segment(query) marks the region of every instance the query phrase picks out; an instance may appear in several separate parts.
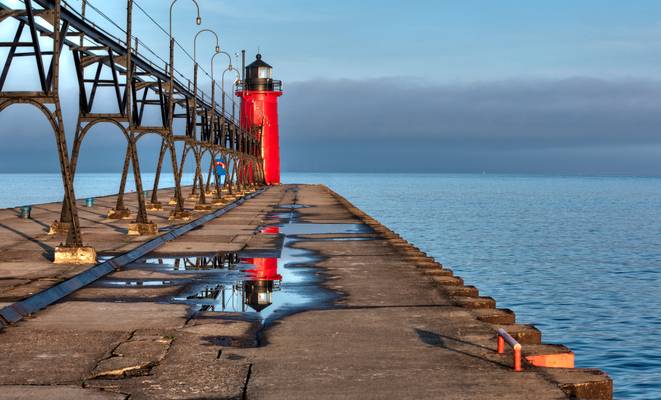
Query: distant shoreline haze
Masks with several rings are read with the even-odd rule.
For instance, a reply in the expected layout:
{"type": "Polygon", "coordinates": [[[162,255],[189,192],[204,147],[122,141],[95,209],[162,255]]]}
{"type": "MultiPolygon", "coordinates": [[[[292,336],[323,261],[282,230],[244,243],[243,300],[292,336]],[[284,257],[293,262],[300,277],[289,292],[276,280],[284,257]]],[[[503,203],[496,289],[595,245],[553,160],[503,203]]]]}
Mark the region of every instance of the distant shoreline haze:
{"type": "MultiPolygon", "coordinates": [[[[596,79],[587,77],[562,79],[513,79],[498,81],[466,83],[438,83],[403,77],[393,77],[386,79],[371,79],[319,80],[288,82],[280,104],[282,171],[421,173],[511,173],[655,176],[661,174],[661,92],[661,81],[649,79],[596,79]]],[[[51,172],[59,169],[54,137],[46,120],[32,106],[18,105],[0,112],[0,125],[5,133],[11,133],[0,149],[0,172],[51,172]]],[[[125,140],[117,128],[101,123],[86,136],[81,150],[78,172],[121,171],[126,145],[125,140]]],[[[147,135],[137,143],[142,171],[155,171],[161,140],[157,135],[147,135]]],[[[77,113],[77,90],[69,88],[62,92],[69,151],[72,147],[77,113]]],[[[186,171],[194,171],[193,159],[188,157],[186,171]]],[[[166,160],[164,167],[168,172],[170,162],[166,160]]]]}
{"type": "MultiPolygon", "coordinates": [[[[560,178],[564,177],[625,178],[661,178],[661,170],[656,174],[599,173],[559,172],[555,173],[545,172],[497,172],[481,171],[477,172],[469,171],[415,171],[409,172],[387,171],[308,171],[288,170],[282,171],[284,175],[299,174],[306,174],[310,176],[348,175],[395,175],[399,176],[414,175],[420,175],[437,176],[441,179],[443,176],[464,175],[486,175],[508,177],[546,177],[551,178],[556,177],[560,178]]],[[[9,172],[0,170],[0,175],[22,175],[26,176],[35,175],[51,175],[59,177],[60,171],[27,171],[9,172]]],[[[80,171],[76,174],[88,177],[93,176],[104,175],[104,180],[106,175],[116,176],[118,180],[121,172],[111,171],[80,171]]],[[[142,174],[150,177],[154,175],[154,171],[142,170],[142,174]]],[[[162,176],[171,176],[172,172],[162,172],[162,176]]],[[[131,172],[129,173],[129,180],[133,180],[131,172]]],[[[188,171],[187,174],[192,175],[188,171]]]]}
{"type": "MultiPolygon", "coordinates": [[[[418,182],[422,180],[441,184],[445,181],[455,181],[459,179],[470,179],[487,183],[495,179],[505,181],[534,180],[561,183],[578,179],[611,181],[616,180],[620,182],[651,186],[659,185],[660,176],[601,175],[541,174],[440,173],[349,173],[345,172],[327,173],[309,173],[283,172],[282,179],[283,183],[313,183],[330,185],[335,182],[351,182],[360,179],[368,181],[377,181],[386,186],[391,185],[395,186],[395,182],[418,182]],[[304,181],[298,181],[303,176],[304,181]]],[[[0,192],[0,208],[16,207],[23,205],[62,201],[63,194],[61,177],[59,173],[0,173],[0,184],[5,190],[0,192]]],[[[121,174],[117,173],[93,173],[81,172],[76,175],[75,190],[77,198],[95,197],[115,194],[118,192],[121,174]]],[[[142,176],[144,190],[151,190],[154,182],[154,173],[144,172],[142,176]]],[[[172,173],[162,173],[159,187],[173,187],[174,183],[172,173]]],[[[133,177],[128,175],[126,193],[135,193],[133,177]]],[[[192,185],[193,173],[185,173],[182,179],[182,185],[192,185]]]]}

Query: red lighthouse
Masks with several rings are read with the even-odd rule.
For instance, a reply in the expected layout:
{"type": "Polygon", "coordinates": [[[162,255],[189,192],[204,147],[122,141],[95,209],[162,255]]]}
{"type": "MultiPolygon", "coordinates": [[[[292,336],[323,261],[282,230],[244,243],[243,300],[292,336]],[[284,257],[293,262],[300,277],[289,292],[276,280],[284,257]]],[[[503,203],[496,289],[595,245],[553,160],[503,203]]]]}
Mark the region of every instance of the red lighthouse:
{"type": "Polygon", "coordinates": [[[281,81],[272,79],[272,67],[262,60],[261,54],[257,54],[255,61],[245,68],[245,78],[236,94],[242,99],[241,106],[240,122],[242,127],[248,130],[258,127],[262,134],[262,155],[264,162],[264,171],[267,184],[280,184],[280,160],[278,114],[278,97],[282,95],[281,81]]]}

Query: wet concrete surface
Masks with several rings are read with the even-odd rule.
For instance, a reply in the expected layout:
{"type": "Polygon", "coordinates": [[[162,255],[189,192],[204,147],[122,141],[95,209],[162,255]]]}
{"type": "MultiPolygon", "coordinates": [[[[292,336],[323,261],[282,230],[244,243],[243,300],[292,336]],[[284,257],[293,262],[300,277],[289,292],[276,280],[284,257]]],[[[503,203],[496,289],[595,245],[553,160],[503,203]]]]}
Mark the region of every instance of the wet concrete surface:
{"type": "MultiPolygon", "coordinates": [[[[18,208],[10,209],[0,209],[0,303],[10,303],[18,301],[50,287],[87,269],[87,266],[59,266],[55,268],[52,264],[54,248],[66,240],[65,234],[48,235],[49,227],[55,221],[60,219],[61,203],[47,203],[33,206],[30,220],[18,218],[18,208]]],[[[115,206],[116,196],[96,197],[94,208],[84,207],[84,201],[79,199],[79,215],[84,244],[95,247],[99,255],[110,254],[125,254],[154,236],[127,236],[129,220],[112,220],[107,218],[108,211],[115,206]]],[[[165,229],[173,227],[173,222],[168,220],[171,207],[165,206],[162,211],[148,211],[149,219],[161,228],[165,229]]],[[[128,193],[125,198],[125,204],[134,219],[137,211],[137,199],[135,193],[128,193]]],[[[172,189],[161,189],[158,196],[165,205],[173,193],[172,189]]],[[[186,207],[191,210],[195,203],[187,200],[186,207]]],[[[184,194],[191,190],[187,187],[184,194]]]]}
{"type": "MultiPolygon", "coordinates": [[[[603,376],[576,371],[552,371],[526,366],[525,373],[511,371],[511,355],[495,355],[495,331],[503,321],[490,323],[479,320],[480,311],[459,304],[456,291],[438,283],[449,274],[428,273],[430,264],[437,273],[442,268],[357,211],[322,185],[285,185],[272,188],[234,210],[177,239],[157,251],[104,278],[0,333],[0,368],[5,372],[0,378],[0,399],[21,398],[239,399],[348,398],[549,399],[568,398],[559,385],[570,381],[603,380],[603,376]]],[[[511,331],[523,328],[510,322],[506,326],[511,331]]]]}
{"type": "MultiPolygon", "coordinates": [[[[235,344],[254,346],[258,322],[247,319],[233,321],[231,316],[208,315],[185,304],[175,304],[170,301],[186,285],[202,277],[199,271],[177,271],[135,264],[113,273],[29,318],[0,332],[0,367],[5,372],[0,381],[0,398],[59,396],[60,385],[76,385],[83,391],[64,391],[73,398],[84,398],[107,393],[119,398],[220,398],[241,397],[249,365],[236,359],[219,357],[221,349],[235,344]],[[57,385],[52,392],[44,392],[43,385],[57,385]],[[5,392],[2,385],[10,385],[5,392]]],[[[197,244],[192,253],[209,253],[224,245],[233,250],[239,250],[245,247],[266,214],[279,202],[280,190],[273,190],[247,202],[170,245],[165,251],[172,253],[187,252],[190,243],[197,244]]],[[[45,275],[54,270],[67,268],[44,263],[42,269],[35,268],[36,273],[45,275]]],[[[107,237],[110,242],[106,247],[111,248],[113,237],[107,237]]]]}

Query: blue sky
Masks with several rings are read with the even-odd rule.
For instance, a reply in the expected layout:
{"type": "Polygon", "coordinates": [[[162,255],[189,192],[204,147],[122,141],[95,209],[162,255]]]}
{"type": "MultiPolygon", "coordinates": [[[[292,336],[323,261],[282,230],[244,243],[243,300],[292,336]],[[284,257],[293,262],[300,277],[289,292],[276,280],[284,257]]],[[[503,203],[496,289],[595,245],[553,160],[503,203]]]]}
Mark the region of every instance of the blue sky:
{"type": "Polygon", "coordinates": [[[578,76],[607,77],[658,77],[661,58],[661,2],[646,0],[629,1],[597,0],[523,1],[448,0],[442,1],[338,1],[330,2],[306,1],[202,2],[204,8],[218,15],[219,29],[226,32],[228,46],[237,45],[253,49],[257,43],[278,68],[282,78],[291,81],[322,77],[331,78],[419,77],[441,82],[504,79],[523,76],[557,78],[578,76]]]}
{"type": "MultiPolygon", "coordinates": [[[[344,171],[487,172],[661,175],[661,1],[569,0],[539,1],[492,0],[432,1],[342,1],[267,0],[242,1],[200,0],[203,24],[196,27],[193,1],[179,0],[175,6],[174,31],[176,39],[192,52],[193,35],[202,27],[218,31],[223,49],[233,54],[247,48],[249,63],[259,47],[266,61],[274,66],[274,77],[285,81],[285,95],[280,99],[282,158],[284,171],[344,171]]],[[[13,125],[21,113],[29,115],[29,109],[0,113],[0,122],[16,133],[15,139],[0,150],[0,171],[48,169],[57,164],[47,145],[33,148],[46,125],[13,125]],[[18,163],[28,147],[40,162],[18,163]]],[[[116,171],[121,161],[109,148],[121,153],[122,142],[110,134],[91,138],[89,160],[81,159],[81,171],[116,171]]],[[[63,54],[62,92],[68,136],[73,134],[76,111],[77,88],[69,52],[63,54]]],[[[138,8],[134,12],[134,34],[163,58],[167,58],[167,38],[138,8]]],[[[168,0],[135,0],[157,21],[167,28],[168,0]]],[[[116,23],[124,26],[125,2],[90,0],[116,23]]],[[[214,45],[211,35],[203,35],[198,44],[199,63],[207,70],[214,45]]],[[[156,142],[145,146],[143,171],[153,170],[156,142]]],[[[191,61],[179,50],[175,61],[176,68],[192,77],[191,61]]],[[[10,83],[20,86],[30,72],[22,68],[10,72],[10,83]]],[[[122,33],[90,9],[88,16],[115,35],[122,33]]],[[[2,22],[0,34],[7,41],[14,28],[2,22]]],[[[226,67],[226,60],[218,57],[217,72],[226,67]]],[[[66,0],[78,8],[81,0],[66,0]]]]}
{"type": "MultiPolygon", "coordinates": [[[[588,0],[524,1],[515,0],[411,1],[337,1],[329,2],[294,0],[242,2],[238,1],[200,0],[204,27],[216,30],[220,35],[223,49],[234,52],[244,48],[254,53],[258,47],[275,67],[279,77],[289,82],[318,78],[337,79],[358,79],[388,77],[408,77],[443,82],[507,79],[521,77],[559,78],[581,76],[610,78],[637,77],[658,78],[661,61],[661,2],[652,0],[621,1],[609,0],[588,0]]],[[[195,30],[193,2],[186,0],[178,0],[175,9],[174,33],[178,40],[190,47],[195,30]]],[[[165,52],[167,43],[140,11],[135,10],[135,33],[156,50],[165,52]]],[[[162,0],[136,0],[158,21],[167,27],[169,2],[162,0]]],[[[91,2],[119,21],[123,20],[125,6],[97,0],[91,2]]],[[[210,36],[199,41],[201,58],[206,39],[208,51],[212,51],[210,36]]],[[[73,4],[79,4],[79,0],[69,0],[73,4]]]]}

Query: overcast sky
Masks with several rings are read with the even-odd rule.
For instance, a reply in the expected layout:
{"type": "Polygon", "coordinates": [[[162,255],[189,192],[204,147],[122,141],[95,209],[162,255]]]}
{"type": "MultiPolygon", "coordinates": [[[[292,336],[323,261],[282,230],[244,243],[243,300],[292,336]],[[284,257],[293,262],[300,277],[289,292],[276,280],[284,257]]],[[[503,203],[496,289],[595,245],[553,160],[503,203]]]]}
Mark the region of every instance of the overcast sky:
{"type": "MultiPolygon", "coordinates": [[[[285,81],[285,94],[281,99],[281,134],[283,169],[288,171],[483,172],[661,175],[661,2],[654,0],[621,1],[609,0],[558,0],[551,2],[469,0],[459,1],[348,1],[256,0],[252,2],[201,0],[203,27],[215,29],[220,35],[222,48],[233,54],[245,47],[252,58],[258,47],[274,69],[274,76],[285,81]]],[[[13,107],[0,114],[4,140],[0,153],[0,171],[46,171],[57,168],[53,141],[47,125],[35,111],[25,107],[13,107]]],[[[81,158],[81,171],[116,171],[122,166],[122,139],[114,129],[99,127],[92,134],[81,158]]],[[[71,136],[76,116],[77,93],[70,53],[63,53],[62,93],[68,132],[71,136]]],[[[174,34],[181,43],[191,49],[195,29],[192,1],[179,0],[175,6],[174,34]]],[[[165,59],[167,53],[165,36],[140,10],[135,10],[135,34],[165,59]]],[[[167,0],[136,0],[157,21],[167,27],[167,0]]],[[[121,26],[126,12],[121,1],[90,1],[121,26]]],[[[152,139],[140,145],[143,170],[152,170],[159,141],[152,139]]],[[[214,44],[211,36],[203,35],[198,42],[198,60],[207,71],[214,44]]],[[[8,89],[21,87],[34,72],[28,64],[11,71],[8,89]]],[[[191,62],[179,51],[175,65],[183,72],[190,71],[191,62]]],[[[119,36],[118,30],[90,9],[89,17],[119,36]]],[[[14,28],[7,23],[0,24],[1,41],[9,40],[14,28]]],[[[225,69],[226,60],[218,58],[217,70],[225,69]]],[[[79,7],[79,0],[68,1],[79,7]]]]}

